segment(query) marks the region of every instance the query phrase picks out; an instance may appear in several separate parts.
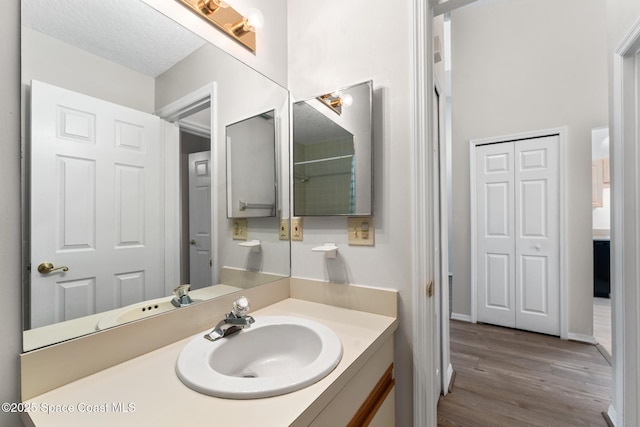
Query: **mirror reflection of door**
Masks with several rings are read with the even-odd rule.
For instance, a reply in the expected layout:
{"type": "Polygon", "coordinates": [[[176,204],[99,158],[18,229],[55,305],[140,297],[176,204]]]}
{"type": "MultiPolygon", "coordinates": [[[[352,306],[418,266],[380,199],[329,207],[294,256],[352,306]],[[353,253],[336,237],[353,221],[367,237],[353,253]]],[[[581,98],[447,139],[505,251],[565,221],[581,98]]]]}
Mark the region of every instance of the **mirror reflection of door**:
{"type": "Polygon", "coordinates": [[[189,167],[189,237],[190,248],[189,252],[190,276],[190,283],[193,290],[211,285],[212,274],[211,231],[211,151],[204,152],[192,153],[188,155],[189,167]]]}
{"type": "Polygon", "coordinates": [[[31,306],[30,327],[34,328],[101,312],[164,295],[163,277],[159,273],[161,264],[160,209],[160,119],[155,116],[41,82],[33,81],[31,109],[31,279],[30,290],[31,306]],[[52,267],[38,271],[38,265],[52,262],[52,267]]]}

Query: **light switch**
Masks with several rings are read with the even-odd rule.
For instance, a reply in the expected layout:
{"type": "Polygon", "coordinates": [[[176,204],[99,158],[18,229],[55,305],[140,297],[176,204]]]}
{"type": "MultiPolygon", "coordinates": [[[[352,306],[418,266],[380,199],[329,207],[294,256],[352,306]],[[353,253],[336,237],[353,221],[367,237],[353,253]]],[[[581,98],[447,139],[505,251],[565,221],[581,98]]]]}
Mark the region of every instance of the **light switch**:
{"type": "Polygon", "coordinates": [[[375,229],[374,224],[373,217],[348,217],[348,241],[349,245],[370,246],[374,246],[375,229]]]}
{"type": "Polygon", "coordinates": [[[295,241],[302,241],[303,239],[303,219],[299,217],[294,217],[293,219],[292,217],[291,228],[291,232],[292,240],[295,241]]]}
{"type": "Polygon", "coordinates": [[[286,219],[282,219],[280,220],[279,233],[279,240],[289,240],[289,220],[287,217],[286,219]]]}
{"type": "Polygon", "coordinates": [[[236,218],[232,220],[232,230],[233,240],[247,240],[247,218],[236,218]]]}

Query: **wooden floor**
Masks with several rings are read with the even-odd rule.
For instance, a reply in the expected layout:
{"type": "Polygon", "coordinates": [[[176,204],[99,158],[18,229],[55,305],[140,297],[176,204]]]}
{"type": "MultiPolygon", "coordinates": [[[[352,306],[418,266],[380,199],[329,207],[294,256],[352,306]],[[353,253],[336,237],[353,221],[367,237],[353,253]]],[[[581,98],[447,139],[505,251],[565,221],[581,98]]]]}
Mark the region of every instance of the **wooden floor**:
{"type": "Polygon", "coordinates": [[[554,337],[487,325],[479,325],[451,320],[451,361],[456,374],[452,392],[441,399],[438,405],[438,426],[607,426],[600,412],[606,412],[611,398],[612,368],[595,346],[564,340],[554,337]]]}
{"type": "Polygon", "coordinates": [[[612,351],[611,324],[611,300],[606,298],[594,298],[593,313],[594,313],[593,332],[597,342],[608,352],[609,356],[613,355],[612,351]]]}

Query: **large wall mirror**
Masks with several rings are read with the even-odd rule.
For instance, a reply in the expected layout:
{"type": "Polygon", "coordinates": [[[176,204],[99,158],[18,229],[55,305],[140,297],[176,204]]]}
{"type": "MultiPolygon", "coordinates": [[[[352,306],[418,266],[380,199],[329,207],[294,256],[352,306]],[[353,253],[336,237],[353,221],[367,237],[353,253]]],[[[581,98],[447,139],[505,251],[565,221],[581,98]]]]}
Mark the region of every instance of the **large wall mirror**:
{"type": "Polygon", "coordinates": [[[22,0],[23,189],[24,257],[24,351],[30,350],[170,310],[180,309],[190,301],[182,297],[187,283],[191,288],[189,295],[194,303],[290,276],[290,242],[279,239],[279,218],[289,218],[289,91],[179,25],[140,0],[100,0],[22,0]],[[271,171],[272,190],[268,197],[276,207],[268,216],[247,219],[247,239],[261,241],[261,251],[253,251],[234,240],[232,223],[226,211],[225,127],[268,111],[271,133],[271,157],[259,166],[271,171]]]}
{"type": "Polygon", "coordinates": [[[293,147],[294,167],[293,172],[294,216],[355,215],[372,215],[373,199],[373,152],[372,129],[372,82],[370,81],[344,88],[293,104],[293,147]]]}

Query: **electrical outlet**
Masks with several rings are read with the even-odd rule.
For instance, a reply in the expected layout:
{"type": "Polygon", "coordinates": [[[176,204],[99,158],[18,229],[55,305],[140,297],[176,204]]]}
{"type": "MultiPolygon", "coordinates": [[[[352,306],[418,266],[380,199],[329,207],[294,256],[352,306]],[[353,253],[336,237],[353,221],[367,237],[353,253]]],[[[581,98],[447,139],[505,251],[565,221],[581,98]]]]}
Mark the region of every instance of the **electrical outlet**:
{"type": "Polygon", "coordinates": [[[291,223],[291,234],[292,240],[297,241],[302,241],[303,239],[303,219],[300,217],[293,217],[291,223]]]}
{"type": "Polygon", "coordinates": [[[279,235],[279,240],[289,240],[289,219],[288,218],[280,220],[279,235]]]}
{"type": "Polygon", "coordinates": [[[373,217],[348,217],[348,241],[349,245],[368,246],[374,246],[375,229],[374,224],[373,217]]]}
{"type": "Polygon", "coordinates": [[[247,240],[247,218],[236,218],[232,220],[232,228],[233,240],[247,240]]]}

